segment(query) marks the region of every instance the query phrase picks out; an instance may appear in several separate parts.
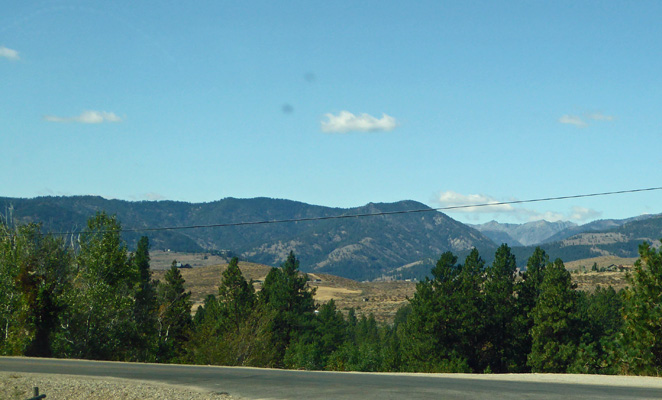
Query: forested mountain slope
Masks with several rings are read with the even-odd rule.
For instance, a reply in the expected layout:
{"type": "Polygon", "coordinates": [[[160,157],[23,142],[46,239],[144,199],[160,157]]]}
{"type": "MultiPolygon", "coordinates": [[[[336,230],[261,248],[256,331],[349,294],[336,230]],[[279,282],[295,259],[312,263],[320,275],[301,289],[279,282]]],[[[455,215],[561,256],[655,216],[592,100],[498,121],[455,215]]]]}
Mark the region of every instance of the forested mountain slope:
{"type": "MultiPolygon", "coordinates": [[[[437,211],[369,217],[193,229],[125,232],[123,236],[132,247],[143,233],[149,236],[152,248],[194,252],[229,250],[246,260],[272,265],[279,265],[291,250],[300,258],[304,270],[330,273],[356,279],[372,279],[400,266],[429,257],[436,257],[444,251],[463,251],[475,246],[479,248],[494,247],[493,243],[479,232],[437,211]]],[[[99,211],[117,215],[125,229],[135,229],[298,219],[428,209],[426,205],[411,200],[392,203],[370,203],[361,207],[346,209],[318,206],[287,200],[265,198],[243,199],[228,198],[208,203],[192,203],[169,201],[147,201],[133,202],[90,196],[40,197],[32,199],[0,198],[0,207],[7,219],[11,213],[16,222],[42,222],[45,231],[58,232],[78,231],[83,228],[87,219],[99,211]]]]}

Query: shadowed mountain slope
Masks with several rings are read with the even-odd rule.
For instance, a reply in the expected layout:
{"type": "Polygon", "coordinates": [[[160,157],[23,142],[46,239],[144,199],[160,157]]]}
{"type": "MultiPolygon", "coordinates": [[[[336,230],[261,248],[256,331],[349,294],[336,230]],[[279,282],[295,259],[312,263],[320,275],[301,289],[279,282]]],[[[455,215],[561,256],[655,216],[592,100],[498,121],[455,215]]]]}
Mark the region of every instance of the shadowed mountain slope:
{"type": "MultiPolygon", "coordinates": [[[[403,265],[428,257],[436,257],[448,250],[456,252],[476,247],[493,247],[493,243],[479,232],[436,211],[426,212],[326,220],[143,232],[125,232],[124,237],[132,248],[143,233],[149,237],[153,248],[191,252],[204,251],[230,251],[246,260],[271,265],[279,265],[291,250],[300,258],[303,270],[329,273],[355,279],[373,279],[403,265]]],[[[14,220],[20,222],[42,222],[45,231],[59,232],[78,231],[84,227],[87,219],[99,210],[117,215],[125,229],[221,224],[328,217],[342,215],[369,214],[408,210],[428,210],[426,205],[411,200],[392,203],[370,203],[361,207],[346,209],[318,206],[287,200],[263,198],[245,199],[228,198],[210,203],[190,203],[170,201],[147,201],[133,202],[118,200],[109,200],[93,196],[74,196],[70,197],[41,197],[32,199],[0,198],[0,207],[8,218],[11,209],[14,220]]]]}

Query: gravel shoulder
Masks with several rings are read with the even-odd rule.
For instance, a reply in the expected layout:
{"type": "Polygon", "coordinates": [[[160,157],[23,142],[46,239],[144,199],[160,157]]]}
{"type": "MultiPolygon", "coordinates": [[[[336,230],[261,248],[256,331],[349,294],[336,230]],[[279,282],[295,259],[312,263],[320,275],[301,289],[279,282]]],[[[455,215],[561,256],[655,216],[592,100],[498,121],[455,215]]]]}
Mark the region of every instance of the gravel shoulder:
{"type": "Polygon", "coordinates": [[[239,400],[239,398],[223,393],[213,393],[195,388],[164,384],[152,382],[144,382],[133,380],[110,378],[101,378],[65,375],[26,373],[0,372],[0,399],[17,400],[25,400],[33,397],[33,388],[38,386],[40,394],[46,394],[46,399],[97,400],[117,399],[126,400],[176,399],[187,400],[239,400]]]}

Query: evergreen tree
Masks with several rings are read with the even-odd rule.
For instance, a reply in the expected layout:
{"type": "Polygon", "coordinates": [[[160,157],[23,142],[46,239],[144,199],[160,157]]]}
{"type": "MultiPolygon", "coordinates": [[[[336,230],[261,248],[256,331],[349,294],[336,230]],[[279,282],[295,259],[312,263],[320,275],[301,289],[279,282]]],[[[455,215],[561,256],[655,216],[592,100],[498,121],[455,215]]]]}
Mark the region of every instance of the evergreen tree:
{"type": "Polygon", "coordinates": [[[326,357],[338,349],[339,346],[346,341],[347,326],[344,318],[341,312],[336,309],[335,302],[332,298],[331,300],[321,306],[315,320],[316,341],[322,354],[326,357]]]}
{"type": "Polygon", "coordinates": [[[658,376],[662,375],[662,307],[660,306],[662,297],[662,253],[645,242],[638,247],[640,256],[635,264],[633,272],[628,278],[630,285],[625,292],[625,305],[623,313],[625,321],[620,341],[622,347],[621,364],[624,373],[658,376]]]}
{"type": "Polygon", "coordinates": [[[157,286],[158,301],[159,307],[158,311],[157,324],[159,341],[158,360],[168,362],[173,361],[177,361],[182,354],[182,350],[189,337],[192,320],[191,313],[191,293],[186,291],[184,285],[185,281],[174,261],[173,264],[164,276],[165,281],[157,286]]]}
{"type": "Polygon", "coordinates": [[[622,296],[611,287],[603,288],[598,285],[594,293],[578,292],[578,310],[580,342],[575,360],[569,371],[573,373],[614,374],[618,372],[617,366],[617,335],[620,331],[623,323],[621,312],[623,305],[622,296]]]}
{"type": "Polygon", "coordinates": [[[308,276],[299,274],[299,261],[291,251],[285,262],[278,268],[272,268],[266,278],[259,298],[262,304],[275,312],[272,322],[272,338],[276,356],[273,365],[282,366],[285,351],[290,343],[294,339],[298,340],[302,339],[307,340],[306,336],[311,334],[313,312],[315,308],[314,297],[315,290],[307,286],[308,276]]]}
{"type": "Polygon", "coordinates": [[[459,340],[458,353],[467,363],[474,372],[482,372],[486,366],[481,361],[482,344],[485,340],[485,300],[481,285],[483,281],[485,263],[475,247],[467,257],[459,275],[459,294],[458,317],[460,322],[457,332],[459,340]]]}
{"type": "Polygon", "coordinates": [[[521,275],[521,279],[515,284],[515,290],[517,294],[516,301],[516,310],[514,323],[515,363],[518,372],[530,372],[530,368],[527,364],[527,356],[531,352],[532,342],[531,332],[534,324],[532,311],[538,300],[540,293],[540,289],[544,276],[546,267],[549,263],[549,256],[539,247],[537,247],[527,261],[526,269],[521,275]]]}
{"type": "Polygon", "coordinates": [[[483,347],[483,364],[493,372],[500,373],[516,370],[515,327],[516,306],[514,292],[516,269],[516,260],[507,244],[503,244],[496,250],[494,262],[486,271],[486,280],[484,285],[485,305],[486,312],[485,317],[485,343],[483,347]]]}
{"type": "Polygon", "coordinates": [[[532,311],[534,324],[532,330],[532,350],[528,357],[528,364],[534,372],[566,372],[575,359],[579,340],[579,331],[577,309],[577,294],[569,273],[561,260],[557,259],[554,263],[547,266],[541,286],[539,299],[532,311]]]}
{"type": "Polygon", "coordinates": [[[457,257],[450,252],[443,253],[432,270],[433,279],[427,278],[417,284],[416,291],[409,304],[409,314],[398,336],[402,350],[402,361],[406,370],[413,371],[440,372],[467,372],[467,359],[463,353],[461,330],[467,328],[461,314],[462,303],[466,301],[465,294],[469,293],[467,284],[461,284],[461,268],[457,264],[457,257]]]}
{"type": "Polygon", "coordinates": [[[228,266],[222,274],[222,278],[219,287],[219,294],[218,298],[219,308],[219,312],[224,320],[223,323],[230,325],[226,328],[233,331],[238,330],[243,320],[249,315],[253,308],[256,299],[252,282],[247,282],[239,269],[237,257],[233,257],[228,266]]]}
{"type": "Polygon", "coordinates": [[[292,346],[288,348],[285,354],[285,365],[289,368],[313,370],[318,369],[323,369],[326,367],[328,358],[346,341],[347,328],[346,323],[341,313],[336,308],[334,300],[332,298],[330,301],[322,305],[313,321],[314,334],[310,336],[298,336],[296,342],[292,346]]]}
{"type": "Polygon", "coordinates": [[[137,336],[135,346],[135,350],[137,353],[137,359],[143,361],[149,360],[153,354],[156,334],[156,315],[157,309],[156,296],[156,292],[150,268],[149,242],[148,237],[144,236],[139,239],[136,251],[131,259],[138,273],[138,281],[135,290],[134,318],[136,322],[137,336]]]}

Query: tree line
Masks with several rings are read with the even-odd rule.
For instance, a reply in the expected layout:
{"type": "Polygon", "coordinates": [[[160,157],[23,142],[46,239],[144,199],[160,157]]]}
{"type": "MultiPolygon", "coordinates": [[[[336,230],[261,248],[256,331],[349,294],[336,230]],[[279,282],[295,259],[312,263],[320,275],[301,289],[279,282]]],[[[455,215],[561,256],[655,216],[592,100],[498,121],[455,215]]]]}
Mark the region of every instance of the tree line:
{"type": "Polygon", "coordinates": [[[621,291],[599,287],[592,293],[577,291],[561,259],[553,261],[538,247],[528,259],[526,271],[518,272],[512,250],[505,244],[497,248],[493,262],[487,266],[475,248],[461,263],[451,251],[442,254],[428,277],[417,283],[415,294],[388,325],[377,323],[373,315],[357,315],[354,309],[339,311],[333,300],[321,305],[314,303],[315,289],[310,287],[293,252],[279,268],[271,268],[259,292],[242,274],[235,256],[219,278],[218,294],[208,296],[192,317],[192,303],[179,270],[173,264],[161,282],[153,280],[150,269],[149,240],[143,236],[132,253],[121,239],[121,225],[117,218],[101,212],[92,217],[78,239],[67,243],[65,239],[42,233],[39,224],[13,226],[0,222],[0,354],[108,360],[228,365],[346,371],[471,372],[483,373],[548,372],[660,375],[662,371],[662,253],[644,242],[639,248],[640,256],[628,278],[629,286],[621,291]]]}

